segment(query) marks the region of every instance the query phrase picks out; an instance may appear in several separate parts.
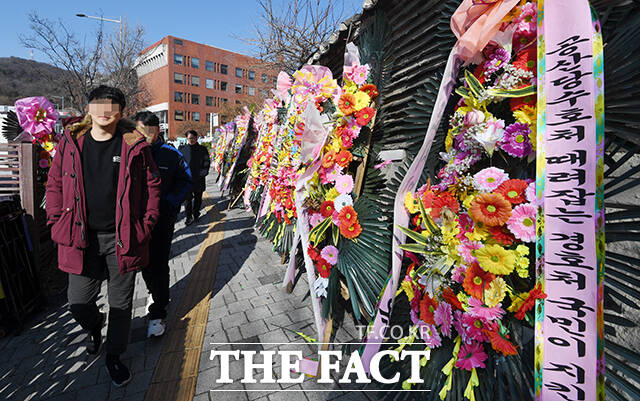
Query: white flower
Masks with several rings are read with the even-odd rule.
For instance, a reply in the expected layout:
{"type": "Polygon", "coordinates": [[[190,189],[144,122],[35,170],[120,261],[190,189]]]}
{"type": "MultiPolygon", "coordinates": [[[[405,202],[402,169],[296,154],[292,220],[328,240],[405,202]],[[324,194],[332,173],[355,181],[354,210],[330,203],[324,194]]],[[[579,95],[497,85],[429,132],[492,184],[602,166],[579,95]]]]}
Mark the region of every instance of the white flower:
{"type": "Polygon", "coordinates": [[[339,213],[343,207],[353,205],[353,201],[350,195],[348,194],[342,194],[340,195],[334,199],[334,209],[339,213]]]}
{"type": "Polygon", "coordinates": [[[315,280],[314,285],[314,291],[317,297],[326,297],[327,293],[326,289],[328,288],[328,284],[329,282],[328,278],[319,277],[315,280]]]}
{"type": "Polygon", "coordinates": [[[474,135],[474,139],[476,139],[483,147],[487,153],[491,156],[495,148],[497,142],[503,139],[504,135],[504,127],[505,125],[503,120],[491,119],[487,121],[485,130],[476,132],[474,135]]]}

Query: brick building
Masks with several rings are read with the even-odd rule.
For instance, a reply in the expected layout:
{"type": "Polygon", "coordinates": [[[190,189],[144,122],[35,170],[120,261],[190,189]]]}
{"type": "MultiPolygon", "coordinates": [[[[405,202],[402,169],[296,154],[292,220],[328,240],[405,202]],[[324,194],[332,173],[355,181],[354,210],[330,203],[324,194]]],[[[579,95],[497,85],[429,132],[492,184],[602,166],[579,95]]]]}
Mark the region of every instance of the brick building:
{"type": "Polygon", "coordinates": [[[270,96],[270,89],[275,87],[278,71],[270,69],[259,60],[245,55],[171,36],[167,36],[141,52],[136,61],[136,71],[141,84],[147,88],[151,97],[147,109],[157,114],[161,122],[161,129],[168,132],[167,137],[171,139],[184,135],[181,125],[191,122],[209,126],[212,113],[217,113],[219,125],[234,117],[232,109],[236,105],[261,104],[263,99],[270,96]]]}

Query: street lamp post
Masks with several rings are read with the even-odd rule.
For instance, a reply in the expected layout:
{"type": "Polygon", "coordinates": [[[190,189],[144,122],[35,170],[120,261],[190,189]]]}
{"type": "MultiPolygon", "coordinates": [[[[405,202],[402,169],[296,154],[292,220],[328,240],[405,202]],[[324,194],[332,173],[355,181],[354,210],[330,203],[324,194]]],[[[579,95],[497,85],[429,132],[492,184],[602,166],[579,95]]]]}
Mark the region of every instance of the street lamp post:
{"type": "Polygon", "coordinates": [[[96,20],[110,22],[117,23],[120,25],[119,38],[121,51],[123,47],[123,27],[122,18],[120,15],[117,20],[108,18],[94,16],[90,16],[82,13],[77,13],[76,16],[84,18],[94,19],[96,20]]]}

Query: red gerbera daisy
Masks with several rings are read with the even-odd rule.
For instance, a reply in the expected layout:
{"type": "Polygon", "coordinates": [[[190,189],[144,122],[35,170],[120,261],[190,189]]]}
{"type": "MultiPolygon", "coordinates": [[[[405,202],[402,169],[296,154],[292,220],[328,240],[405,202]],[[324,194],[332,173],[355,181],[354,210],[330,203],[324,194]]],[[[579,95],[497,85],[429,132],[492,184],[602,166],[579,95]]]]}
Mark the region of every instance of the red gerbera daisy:
{"type": "Polygon", "coordinates": [[[507,200],[512,204],[518,204],[526,202],[526,194],[525,192],[529,184],[526,181],[518,179],[509,179],[501,184],[495,191],[495,192],[500,194],[507,200]]]}
{"type": "Polygon", "coordinates": [[[515,315],[516,318],[521,320],[524,319],[526,312],[530,310],[534,307],[536,299],[544,299],[548,296],[541,289],[541,285],[537,284],[529,293],[527,298],[520,307],[515,315]]]}
{"type": "Polygon", "coordinates": [[[342,235],[346,238],[351,239],[355,238],[361,234],[362,230],[360,223],[356,221],[353,225],[349,226],[340,225],[340,231],[342,235]]]}
{"type": "Polygon", "coordinates": [[[424,296],[420,302],[420,319],[428,324],[435,324],[434,317],[434,313],[437,307],[438,307],[438,303],[427,294],[424,294],[424,296]]]}
{"type": "Polygon", "coordinates": [[[332,215],[334,211],[335,210],[333,201],[324,201],[321,206],[320,208],[320,212],[322,216],[326,218],[327,217],[332,216],[332,215]]]}
{"type": "Polygon", "coordinates": [[[317,270],[319,275],[324,278],[328,278],[330,276],[331,268],[331,264],[328,263],[325,259],[320,256],[316,261],[316,268],[317,270]]]}
{"type": "MultiPolygon", "coordinates": [[[[510,103],[510,107],[512,111],[514,111],[522,107],[527,106],[535,107],[536,105],[537,96],[534,94],[532,95],[525,96],[523,97],[511,98],[510,103]]],[[[521,88],[527,85],[523,85],[519,87],[521,88]]]]}
{"type": "Polygon", "coordinates": [[[484,290],[488,289],[491,282],[496,277],[492,274],[484,271],[477,262],[476,262],[467,268],[463,285],[468,294],[478,299],[483,299],[484,290]]]}
{"type": "Polygon", "coordinates": [[[515,346],[511,342],[496,331],[484,329],[483,332],[488,337],[492,347],[495,351],[500,352],[505,356],[512,355],[517,355],[517,351],[515,346]]]}
{"type": "Polygon", "coordinates": [[[516,55],[516,60],[511,64],[515,67],[525,71],[535,71],[537,62],[537,48],[534,46],[528,46],[525,50],[521,51],[516,55]]]}
{"type": "Polygon", "coordinates": [[[339,213],[340,226],[344,226],[348,227],[358,222],[357,217],[358,217],[357,213],[352,206],[343,206],[339,213]]]}
{"type": "Polygon", "coordinates": [[[443,208],[447,208],[456,215],[459,210],[459,204],[455,197],[448,191],[445,191],[438,194],[438,196],[434,198],[431,207],[431,211],[430,213],[431,217],[435,219],[440,217],[443,208]]]}
{"type": "Polygon", "coordinates": [[[335,161],[339,166],[343,167],[347,167],[350,162],[351,162],[353,158],[352,153],[346,150],[341,150],[335,157],[335,161]]]}
{"type": "Polygon", "coordinates": [[[418,232],[422,232],[422,227],[421,229],[422,223],[422,218],[421,214],[417,214],[413,217],[412,222],[413,226],[415,227],[414,229],[418,232]]]}
{"type": "Polygon", "coordinates": [[[316,248],[315,248],[311,245],[309,245],[307,251],[308,254],[310,258],[314,261],[316,261],[320,255],[316,248]]]}
{"type": "Polygon", "coordinates": [[[375,111],[373,108],[369,107],[364,107],[359,111],[354,114],[356,118],[356,121],[358,125],[363,126],[367,125],[375,115],[375,111]]]}
{"type": "Polygon", "coordinates": [[[424,208],[427,209],[431,208],[435,197],[435,194],[430,190],[426,190],[423,194],[421,198],[422,202],[424,208]]]}
{"type": "Polygon", "coordinates": [[[378,96],[378,91],[376,86],[372,84],[364,84],[359,90],[366,93],[370,96],[371,100],[378,96]]]}
{"type": "Polygon", "coordinates": [[[512,245],[515,240],[515,236],[509,231],[507,227],[503,226],[487,226],[487,230],[491,235],[499,244],[509,246],[507,245],[512,245]]]}
{"type": "Polygon", "coordinates": [[[453,291],[449,286],[442,291],[442,298],[450,304],[457,309],[462,310],[463,310],[462,304],[461,303],[453,291]]]}

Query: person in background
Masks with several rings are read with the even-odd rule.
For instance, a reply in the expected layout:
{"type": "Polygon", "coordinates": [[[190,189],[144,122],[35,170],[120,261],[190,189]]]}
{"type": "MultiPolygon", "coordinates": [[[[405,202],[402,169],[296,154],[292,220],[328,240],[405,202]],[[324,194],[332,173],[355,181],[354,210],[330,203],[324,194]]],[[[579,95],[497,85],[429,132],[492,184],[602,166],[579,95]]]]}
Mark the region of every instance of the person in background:
{"type": "Polygon", "coordinates": [[[132,378],[130,371],[120,360],[120,356],[127,348],[131,321],[132,303],[136,270],[148,264],[151,232],[159,217],[161,184],[160,177],[144,135],[139,132],[133,122],[121,118],[126,104],[124,94],[119,89],[102,85],[91,91],[88,96],[87,114],[84,119],[77,118],[66,130],[53,159],[46,186],[46,209],[52,240],[57,243],[59,268],[69,274],[68,301],[71,314],[81,327],[89,332],[86,347],[87,353],[94,355],[99,353],[102,345],[101,329],[105,321],[105,314],[100,312],[96,304],[103,279],[108,281],[108,299],[109,307],[105,365],[114,385],[120,387],[126,385],[132,378]]]}
{"type": "Polygon", "coordinates": [[[208,175],[210,166],[210,158],[206,148],[198,143],[198,133],[193,130],[186,132],[187,144],[179,147],[179,151],[183,154],[192,172],[192,189],[186,198],[185,205],[186,225],[190,225],[193,221],[197,222],[199,219],[202,200],[202,195],[206,187],[205,178],[208,175]]]}
{"type": "Polygon", "coordinates": [[[161,336],[165,330],[169,292],[170,277],[169,262],[171,247],[176,219],[181,204],[191,189],[192,181],[190,169],[181,153],[174,148],[166,144],[159,134],[159,120],[156,115],[148,111],[137,112],[133,119],[141,131],[145,132],[151,148],[151,153],[160,173],[162,183],[161,188],[160,217],[152,233],[150,248],[150,263],[148,267],[142,270],[142,275],[150,294],[150,303],[148,309],[148,324],[147,337],[156,336],[161,336]]]}

